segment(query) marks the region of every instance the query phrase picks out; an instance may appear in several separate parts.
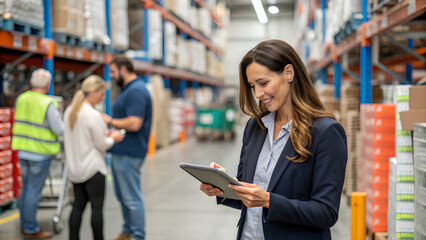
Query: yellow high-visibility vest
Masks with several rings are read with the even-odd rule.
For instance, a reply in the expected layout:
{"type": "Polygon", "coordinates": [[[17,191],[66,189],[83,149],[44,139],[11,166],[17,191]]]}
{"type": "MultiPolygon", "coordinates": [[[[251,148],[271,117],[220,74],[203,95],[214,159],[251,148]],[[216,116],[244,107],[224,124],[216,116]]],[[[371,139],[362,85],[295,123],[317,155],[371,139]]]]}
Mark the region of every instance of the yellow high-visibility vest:
{"type": "Polygon", "coordinates": [[[46,119],[46,114],[48,106],[53,103],[55,107],[58,107],[58,103],[51,98],[41,93],[31,91],[27,91],[20,95],[17,100],[14,119],[12,145],[12,149],[50,156],[60,152],[60,145],[56,135],[49,128],[46,119]]]}

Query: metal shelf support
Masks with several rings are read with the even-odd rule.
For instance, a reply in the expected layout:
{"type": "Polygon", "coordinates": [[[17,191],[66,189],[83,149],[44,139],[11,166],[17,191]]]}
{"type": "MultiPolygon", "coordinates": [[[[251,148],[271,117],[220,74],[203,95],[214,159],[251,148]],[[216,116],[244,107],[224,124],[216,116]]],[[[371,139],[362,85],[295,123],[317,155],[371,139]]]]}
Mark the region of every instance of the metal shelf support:
{"type": "Polygon", "coordinates": [[[372,58],[371,43],[371,39],[366,37],[366,31],[367,23],[369,19],[368,14],[368,0],[362,0],[363,19],[362,28],[361,53],[360,59],[361,77],[361,82],[360,103],[365,104],[372,103],[372,58]]]}
{"type": "Polygon", "coordinates": [[[145,59],[143,60],[150,61],[149,56],[149,35],[149,16],[148,18],[149,11],[146,7],[144,10],[144,14],[143,18],[144,18],[143,28],[143,32],[144,36],[143,35],[144,41],[144,50],[146,54],[146,58],[142,58],[145,59]]]}
{"type": "Polygon", "coordinates": [[[350,69],[342,67],[342,71],[347,74],[351,77],[357,80],[358,83],[362,82],[361,81],[361,79],[359,75],[351,71],[350,69]]]}
{"type": "Polygon", "coordinates": [[[326,14],[327,0],[321,0],[322,10],[322,15],[323,13],[322,18],[322,43],[323,45],[325,41],[326,31],[326,14]]]}
{"type": "MultiPolygon", "coordinates": [[[[391,43],[397,46],[408,53],[412,55],[421,61],[423,61],[426,66],[426,58],[419,54],[415,51],[413,50],[414,46],[411,47],[403,45],[403,44],[396,40],[392,37],[392,36],[385,34],[383,36],[388,39],[391,43]]],[[[412,42],[412,39],[411,40],[412,42]]],[[[410,43],[409,44],[410,46],[410,43]]],[[[412,44],[413,46],[413,43],[412,44]]]]}
{"type": "MultiPolygon", "coordinates": [[[[412,84],[413,81],[412,76],[413,69],[413,65],[411,62],[410,64],[406,64],[406,78],[409,83],[412,84]]],[[[413,50],[414,50],[414,43],[413,39],[407,39],[407,43],[408,47],[409,48],[413,50]]]]}
{"type": "MultiPolygon", "coordinates": [[[[108,64],[104,64],[103,69],[104,69],[103,76],[104,74],[104,79],[106,83],[107,87],[105,97],[105,113],[109,115],[111,114],[111,101],[110,96],[111,88],[110,69],[109,62],[108,64]]],[[[110,14],[110,0],[105,0],[106,16],[107,33],[109,38],[111,39],[111,33],[110,14]]]]}
{"type": "Polygon", "coordinates": [[[374,65],[381,69],[383,71],[390,75],[394,78],[398,80],[400,83],[405,84],[409,84],[409,82],[405,79],[400,76],[384,65],[382,63],[378,62],[376,63],[374,63],[374,65]]]}
{"type": "Polygon", "coordinates": [[[45,38],[47,39],[48,49],[49,49],[48,54],[44,55],[44,68],[50,72],[52,76],[50,87],[48,92],[49,96],[54,94],[54,64],[53,60],[54,56],[53,45],[52,35],[51,18],[51,1],[49,0],[43,0],[44,11],[44,15],[45,29],[44,27],[45,38]]]}
{"type": "Polygon", "coordinates": [[[164,78],[164,85],[166,89],[170,89],[171,88],[170,79],[171,78],[165,77],[164,78]]]}
{"type": "Polygon", "coordinates": [[[187,86],[187,81],[183,80],[180,80],[180,95],[184,100],[185,98],[185,93],[187,86]]]}
{"type": "Polygon", "coordinates": [[[320,77],[322,80],[323,84],[327,84],[327,72],[326,68],[322,69],[320,71],[320,77]]]}
{"type": "Polygon", "coordinates": [[[342,78],[342,70],[340,62],[336,61],[334,64],[334,81],[335,97],[338,99],[340,99],[341,80],[342,78]]]}
{"type": "Polygon", "coordinates": [[[390,75],[394,78],[398,80],[398,82],[405,84],[408,83],[407,80],[406,80],[394,72],[386,66],[380,62],[380,37],[378,36],[376,36],[372,38],[372,47],[374,51],[373,53],[372,60],[373,65],[377,67],[383,71],[384,72],[390,75]]]}

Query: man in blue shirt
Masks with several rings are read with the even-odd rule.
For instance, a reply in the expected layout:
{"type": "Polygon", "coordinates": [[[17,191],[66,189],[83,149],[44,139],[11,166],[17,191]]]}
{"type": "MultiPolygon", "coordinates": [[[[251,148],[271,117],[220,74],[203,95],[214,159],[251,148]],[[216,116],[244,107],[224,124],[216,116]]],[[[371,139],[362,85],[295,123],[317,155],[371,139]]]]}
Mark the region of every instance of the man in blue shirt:
{"type": "Polygon", "coordinates": [[[126,130],[126,134],[123,141],[114,145],[111,149],[112,157],[111,165],[116,196],[118,200],[121,204],[124,221],[122,232],[115,240],[128,240],[133,239],[140,240],[145,239],[145,225],[144,208],[141,189],[141,174],[140,169],[147,151],[148,142],[150,134],[152,111],[152,104],[150,95],[143,81],[137,78],[130,60],[124,57],[116,57],[111,64],[110,76],[118,85],[122,87],[122,91],[115,101],[112,107],[112,118],[104,114],[104,120],[109,127],[126,130]]]}

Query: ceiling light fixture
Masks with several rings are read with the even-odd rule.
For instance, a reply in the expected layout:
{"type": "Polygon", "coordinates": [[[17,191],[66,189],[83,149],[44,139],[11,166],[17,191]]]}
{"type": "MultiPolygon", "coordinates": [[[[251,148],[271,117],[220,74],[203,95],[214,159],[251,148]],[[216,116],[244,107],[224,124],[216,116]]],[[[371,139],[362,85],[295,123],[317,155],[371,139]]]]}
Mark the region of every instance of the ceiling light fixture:
{"type": "Polygon", "coordinates": [[[264,24],[268,22],[268,18],[267,17],[261,1],[262,0],[252,0],[252,3],[255,10],[257,16],[260,23],[264,24]]]}
{"type": "Polygon", "coordinates": [[[268,13],[275,14],[279,13],[279,8],[276,6],[269,6],[268,11],[270,12],[268,13]]]}

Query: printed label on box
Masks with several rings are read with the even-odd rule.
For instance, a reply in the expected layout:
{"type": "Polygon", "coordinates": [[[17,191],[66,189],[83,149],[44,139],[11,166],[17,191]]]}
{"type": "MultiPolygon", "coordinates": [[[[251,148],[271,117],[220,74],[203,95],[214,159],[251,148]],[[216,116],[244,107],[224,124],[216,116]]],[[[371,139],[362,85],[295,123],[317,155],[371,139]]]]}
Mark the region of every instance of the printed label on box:
{"type": "Polygon", "coordinates": [[[396,232],[401,233],[413,233],[414,231],[414,221],[410,220],[397,220],[396,223],[396,232]]]}
{"type": "MultiPolygon", "coordinates": [[[[396,207],[397,219],[404,220],[404,218],[398,218],[398,214],[409,214],[409,215],[414,213],[414,202],[412,201],[397,201],[396,203],[396,207]]],[[[406,220],[414,220],[414,216],[413,214],[413,219],[409,218],[406,220]]],[[[402,215],[399,217],[410,217],[408,216],[402,215]]]]}
{"type": "Polygon", "coordinates": [[[413,164],[413,153],[411,152],[398,152],[398,151],[396,152],[397,164],[413,164]]]}
{"type": "Polygon", "coordinates": [[[396,193],[399,194],[414,194],[414,183],[397,183],[396,186],[396,193]]]}

